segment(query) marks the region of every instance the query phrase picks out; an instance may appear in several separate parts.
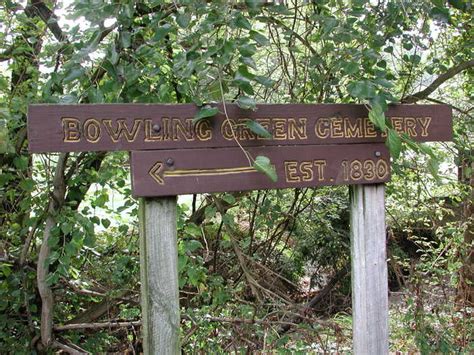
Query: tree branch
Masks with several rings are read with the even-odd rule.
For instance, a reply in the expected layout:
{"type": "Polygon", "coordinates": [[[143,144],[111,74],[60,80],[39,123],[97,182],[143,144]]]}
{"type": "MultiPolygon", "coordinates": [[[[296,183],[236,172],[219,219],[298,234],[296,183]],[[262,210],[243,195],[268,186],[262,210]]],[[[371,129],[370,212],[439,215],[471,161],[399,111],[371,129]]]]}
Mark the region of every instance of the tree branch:
{"type": "Polygon", "coordinates": [[[37,269],[37,284],[39,293],[42,301],[41,320],[41,324],[40,331],[42,344],[47,347],[52,344],[53,310],[54,302],[53,293],[47,282],[47,278],[49,271],[49,266],[47,262],[50,252],[49,240],[51,236],[51,232],[56,223],[56,216],[64,201],[66,187],[64,177],[64,172],[68,156],[68,153],[63,153],[59,155],[54,177],[53,184],[54,188],[49,202],[48,211],[48,216],[45,223],[43,239],[38,258],[37,269]]]}
{"type": "Polygon", "coordinates": [[[427,87],[423,90],[412,95],[410,95],[401,99],[401,103],[414,103],[420,100],[425,99],[432,93],[441,85],[446,81],[462,71],[474,67],[474,59],[469,61],[463,62],[449,69],[444,73],[440,75],[427,87]]]}
{"type": "Polygon", "coordinates": [[[139,321],[129,321],[125,322],[102,322],[88,323],[68,324],[60,326],[55,326],[54,329],[56,331],[79,330],[77,329],[97,329],[120,328],[125,328],[141,326],[143,322],[139,321]]]}
{"type": "Polygon", "coordinates": [[[30,17],[36,16],[40,17],[57,40],[61,42],[67,38],[59,26],[57,22],[57,16],[46,6],[42,0],[33,0],[31,4],[25,8],[26,14],[30,17]]]}

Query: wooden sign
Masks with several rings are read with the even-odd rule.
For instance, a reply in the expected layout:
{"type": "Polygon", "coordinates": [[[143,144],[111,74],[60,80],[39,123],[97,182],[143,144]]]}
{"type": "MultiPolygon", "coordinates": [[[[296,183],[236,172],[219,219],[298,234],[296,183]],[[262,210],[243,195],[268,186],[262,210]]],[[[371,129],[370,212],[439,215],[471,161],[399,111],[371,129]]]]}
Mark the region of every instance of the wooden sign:
{"type": "MultiPolygon", "coordinates": [[[[83,105],[33,105],[29,107],[28,122],[29,152],[70,152],[75,151],[148,150],[171,149],[236,147],[235,136],[244,147],[271,145],[314,145],[381,142],[385,139],[368,118],[368,111],[364,105],[344,104],[273,104],[258,105],[256,111],[243,110],[232,104],[227,105],[229,120],[223,115],[222,105],[218,105],[220,113],[209,119],[204,119],[194,124],[193,119],[198,109],[195,105],[189,104],[172,105],[160,104],[115,104],[83,105]],[[254,120],[270,132],[272,138],[263,138],[253,133],[247,126],[248,120],[254,120]]],[[[390,119],[395,130],[401,133],[405,133],[417,141],[444,141],[452,139],[452,110],[446,105],[394,105],[389,107],[386,116],[390,119]]]]}
{"type": "Polygon", "coordinates": [[[273,182],[264,174],[254,169],[250,164],[246,156],[240,148],[199,149],[150,151],[133,151],[131,157],[133,194],[140,197],[167,196],[191,193],[197,193],[304,187],[329,185],[381,183],[389,180],[390,174],[389,154],[384,144],[374,143],[372,144],[313,146],[252,147],[247,150],[253,158],[259,155],[267,156],[276,169],[279,181],[273,182]]]}

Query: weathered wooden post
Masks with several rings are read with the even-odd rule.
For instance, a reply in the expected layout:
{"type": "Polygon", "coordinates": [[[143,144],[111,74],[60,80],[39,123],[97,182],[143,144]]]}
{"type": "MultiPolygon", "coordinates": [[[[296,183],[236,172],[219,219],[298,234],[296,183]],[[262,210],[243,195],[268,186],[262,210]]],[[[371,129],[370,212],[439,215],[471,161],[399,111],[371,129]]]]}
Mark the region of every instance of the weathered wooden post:
{"type": "Polygon", "coordinates": [[[386,251],[385,213],[384,190],[384,183],[374,185],[357,185],[351,186],[351,236],[352,288],[353,336],[353,348],[354,354],[388,354],[388,289],[386,251]]]}
{"type": "Polygon", "coordinates": [[[172,355],[180,353],[179,338],[179,329],[180,325],[177,253],[177,232],[176,219],[177,215],[176,196],[151,199],[144,198],[140,199],[140,256],[141,290],[143,345],[144,354],[168,354],[172,355]]]}

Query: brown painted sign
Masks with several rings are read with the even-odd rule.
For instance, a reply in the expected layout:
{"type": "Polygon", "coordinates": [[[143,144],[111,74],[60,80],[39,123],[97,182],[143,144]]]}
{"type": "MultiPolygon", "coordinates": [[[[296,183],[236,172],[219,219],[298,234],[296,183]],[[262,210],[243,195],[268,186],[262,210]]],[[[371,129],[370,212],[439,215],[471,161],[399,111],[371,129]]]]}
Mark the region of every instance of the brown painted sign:
{"type": "Polygon", "coordinates": [[[131,155],[132,179],[133,195],[143,197],[161,196],[196,193],[304,187],[312,187],[316,186],[379,183],[388,181],[390,177],[389,154],[384,144],[380,143],[370,144],[314,146],[309,145],[270,147],[251,147],[246,150],[254,158],[260,155],[267,156],[276,169],[279,181],[273,182],[265,175],[252,167],[243,151],[237,148],[143,151],[134,151],[131,155]]]}
{"type": "MultiPolygon", "coordinates": [[[[227,105],[228,119],[222,114],[223,110],[222,105],[218,105],[220,113],[210,119],[204,119],[193,125],[192,121],[198,109],[195,105],[189,104],[170,105],[164,104],[115,104],[83,105],[30,105],[28,116],[28,126],[29,148],[31,152],[107,151],[114,150],[148,150],[171,149],[236,147],[235,136],[244,147],[287,145],[314,145],[381,142],[385,139],[368,118],[367,108],[363,105],[345,104],[272,104],[258,105],[256,111],[243,110],[232,104],[227,105]],[[263,138],[254,134],[246,125],[247,120],[254,120],[270,132],[272,138],[263,138]]],[[[417,141],[444,141],[452,139],[452,110],[446,105],[394,105],[389,107],[386,116],[390,119],[395,130],[401,133],[405,133],[417,141]]]]}

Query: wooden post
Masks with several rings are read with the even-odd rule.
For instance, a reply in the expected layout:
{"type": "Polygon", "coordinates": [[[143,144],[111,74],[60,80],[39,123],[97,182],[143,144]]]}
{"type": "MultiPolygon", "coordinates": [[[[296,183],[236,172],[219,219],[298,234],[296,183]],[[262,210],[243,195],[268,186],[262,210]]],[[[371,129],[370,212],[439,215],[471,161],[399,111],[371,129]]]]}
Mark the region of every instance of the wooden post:
{"type": "Polygon", "coordinates": [[[141,285],[141,296],[143,327],[143,344],[144,354],[180,354],[179,335],[180,320],[179,307],[177,236],[176,220],[177,216],[176,196],[153,199],[140,199],[140,251],[141,285]]]}
{"type": "Polygon", "coordinates": [[[388,354],[388,289],[386,251],[385,211],[384,194],[384,184],[376,185],[356,185],[351,188],[351,248],[352,270],[352,301],[353,323],[353,346],[354,354],[362,354],[366,355],[375,354],[388,354]]]}

